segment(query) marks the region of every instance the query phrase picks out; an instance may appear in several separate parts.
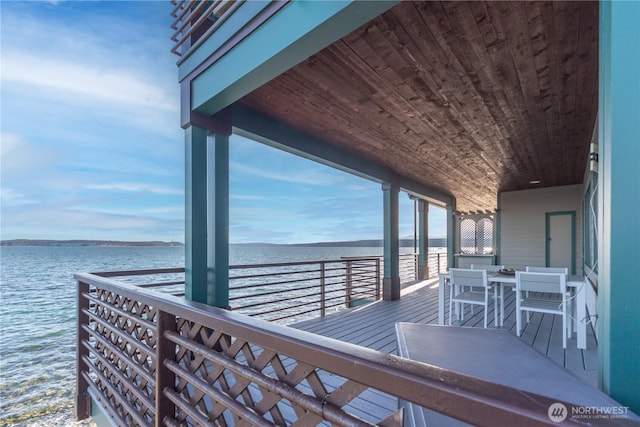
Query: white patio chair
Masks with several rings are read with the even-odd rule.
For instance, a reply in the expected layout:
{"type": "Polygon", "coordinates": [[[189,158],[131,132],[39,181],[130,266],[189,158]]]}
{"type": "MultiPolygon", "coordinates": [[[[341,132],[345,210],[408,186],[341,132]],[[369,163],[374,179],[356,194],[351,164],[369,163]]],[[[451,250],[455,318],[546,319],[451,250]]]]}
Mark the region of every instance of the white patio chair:
{"type": "MultiPolygon", "coordinates": [[[[567,308],[566,275],[557,273],[516,272],[516,317],[517,335],[520,336],[522,331],[522,311],[528,312],[533,312],[548,313],[562,316],[563,346],[566,350],[567,334],[567,308]]],[[[527,322],[530,320],[527,315],[527,322]]]]}
{"type": "MultiPolygon", "coordinates": [[[[568,276],[568,268],[562,267],[550,267],[530,266],[526,266],[526,271],[528,272],[551,273],[564,274],[566,279],[568,276]]],[[[568,308],[568,313],[573,313],[572,299],[570,298],[567,300],[568,308]]],[[[529,313],[527,313],[527,323],[530,320],[529,313]]],[[[569,328],[569,338],[571,338],[571,328],[569,328]]],[[[571,295],[569,289],[567,295],[569,298],[571,295]]]]}
{"type": "MultiPolygon", "coordinates": [[[[489,303],[489,297],[494,297],[493,287],[487,282],[487,272],[484,270],[450,268],[450,296],[449,319],[449,326],[452,322],[453,303],[460,303],[461,307],[459,319],[464,321],[464,304],[480,305],[484,307],[484,328],[487,328],[487,314],[489,303]]],[[[498,311],[496,306],[494,313],[494,322],[497,327],[498,324],[498,311]]]]}
{"type": "MultiPolygon", "coordinates": [[[[494,306],[497,307],[497,302],[499,298],[500,302],[500,326],[502,326],[504,322],[504,285],[499,285],[494,283],[492,286],[500,287],[500,292],[498,295],[497,288],[494,292],[494,306]]],[[[484,270],[488,273],[492,272],[496,272],[504,269],[503,265],[474,264],[471,264],[471,269],[478,270],[484,270]]],[[[472,307],[472,315],[473,313],[473,305],[472,307]]]]}
{"type": "Polygon", "coordinates": [[[527,266],[526,269],[527,272],[551,273],[554,273],[568,275],[568,268],[562,267],[545,267],[531,266],[527,266]]]}

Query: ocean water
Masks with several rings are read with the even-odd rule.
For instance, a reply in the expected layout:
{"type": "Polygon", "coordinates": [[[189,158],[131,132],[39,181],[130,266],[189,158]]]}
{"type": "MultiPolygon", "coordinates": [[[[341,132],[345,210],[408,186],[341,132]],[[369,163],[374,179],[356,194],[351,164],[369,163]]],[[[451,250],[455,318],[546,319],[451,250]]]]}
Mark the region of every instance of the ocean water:
{"type": "MultiPolygon", "coordinates": [[[[75,344],[76,326],[74,273],[82,272],[184,267],[184,247],[0,247],[0,426],[91,426],[91,422],[77,423],[74,414],[75,376],[75,344]]],[[[329,259],[338,259],[342,256],[382,255],[382,248],[349,248],[252,245],[232,245],[230,249],[230,264],[254,264],[329,259]]],[[[411,248],[401,248],[403,252],[411,252],[411,248]]]]}

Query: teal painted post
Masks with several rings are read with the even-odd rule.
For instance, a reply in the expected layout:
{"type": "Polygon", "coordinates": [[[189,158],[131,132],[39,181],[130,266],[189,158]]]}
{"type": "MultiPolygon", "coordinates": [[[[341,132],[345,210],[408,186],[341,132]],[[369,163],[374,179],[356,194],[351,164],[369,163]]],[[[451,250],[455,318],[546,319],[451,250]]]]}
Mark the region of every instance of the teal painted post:
{"type": "Polygon", "coordinates": [[[207,151],[207,185],[208,189],[207,265],[208,278],[207,283],[207,304],[214,306],[228,308],[229,304],[229,204],[229,135],[214,133],[209,136],[207,151]]]}
{"type": "Polygon", "coordinates": [[[428,253],[429,248],[428,241],[428,222],[429,204],[424,200],[418,199],[418,252],[419,256],[418,261],[418,280],[424,280],[429,278],[428,253]]]}
{"type": "Polygon", "coordinates": [[[383,290],[383,300],[396,300],[400,298],[399,256],[399,187],[385,182],[382,186],[383,194],[384,216],[384,267],[383,290]]]}
{"type": "Polygon", "coordinates": [[[498,193],[497,198],[497,209],[495,217],[496,227],[496,239],[495,246],[496,250],[495,257],[496,265],[502,265],[501,258],[501,197],[502,193],[498,193]]]}
{"type": "Polygon", "coordinates": [[[640,394],[637,389],[640,381],[640,288],[638,280],[640,276],[640,228],[637,223],[640,210],[640,63],[640,2],[602,1],[600,5],[599,52],[599,146],[598,285],[598,324],[599,332],[598,353],[600,386],[605,392],[635,413],[640,413],[640,394]]]}
{"type": "Polygon", "coordinates": [[[446,216],[447,238],[447,264],[448,268],[455,267],[454,262],[454,254],[456,238],[456,223],[454,213],[454,207],[451,205],[446,205],[446,216]]]}
{"type": "Polygon", "coordinates": [[[186,128],[185,135],[185,299],[205,303],[207,299],[207,187],[206,183],[207,169],[206,159],[207,145],[207,130],[194,126],[186,128]]]}

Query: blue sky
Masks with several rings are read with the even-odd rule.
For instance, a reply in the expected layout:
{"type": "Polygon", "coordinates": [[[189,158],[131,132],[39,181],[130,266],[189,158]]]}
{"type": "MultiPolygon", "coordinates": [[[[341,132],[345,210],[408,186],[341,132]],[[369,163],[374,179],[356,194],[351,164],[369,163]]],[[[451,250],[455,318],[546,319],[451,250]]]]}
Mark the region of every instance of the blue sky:
{"type": "MultiPolygon", "coordinates": [[[[1,9],[1,238],[141,240],[184,241],[184,134],[180,128],[176,56],[171,55],[169,1],[87,2],[25,2],[1,1],[1,9]]],[[[233,135],[230,146],[230,240],[235,243],[246,242],[292,243],[382,238],[382,196],[380,185],[233,135]]],[[[400,236],[413,236],[413,204],[403,192],[400,198],[400,236]]],[[[444,212],[432,208],[431,237],[444,237],[444,212]]]]}

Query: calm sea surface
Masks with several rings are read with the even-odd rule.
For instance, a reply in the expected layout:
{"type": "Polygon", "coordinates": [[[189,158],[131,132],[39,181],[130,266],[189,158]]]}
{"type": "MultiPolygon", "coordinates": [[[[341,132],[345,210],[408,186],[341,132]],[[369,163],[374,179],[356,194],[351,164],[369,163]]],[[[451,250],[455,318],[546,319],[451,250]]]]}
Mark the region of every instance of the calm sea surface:
{"type": "MultiPolygon", "coordinates": [[[[80,272],[146,269],[184,266],[184,247],[0,247],[0,426],[60,426],[85,425],[74,422],[75,366],[75,284],[72,274],[80,272]]],[[[342,256],[382,255],[382,248],[349,248],[233,245],[230,249],[230,264],[249,264],[331,259],[337,259],[342,256]]],[[[402,248],[404,252],[411,252],[411,248],[402,248]]]]}

